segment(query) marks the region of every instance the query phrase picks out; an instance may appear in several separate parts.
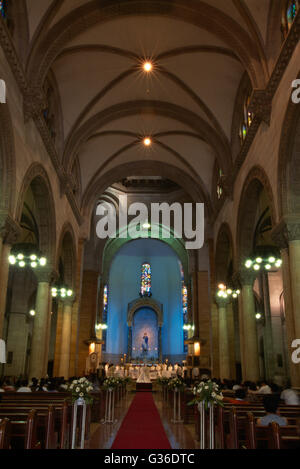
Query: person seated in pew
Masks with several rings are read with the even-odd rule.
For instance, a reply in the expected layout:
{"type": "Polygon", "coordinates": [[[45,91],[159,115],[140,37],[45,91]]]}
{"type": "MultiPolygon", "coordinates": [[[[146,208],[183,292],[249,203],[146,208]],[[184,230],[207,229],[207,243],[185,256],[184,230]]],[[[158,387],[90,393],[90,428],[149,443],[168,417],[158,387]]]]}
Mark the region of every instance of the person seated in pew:
{"type": "Polygon", "coordinates": [[[262,381],[260,384],[258,391],[259,394],[272,394],[272,392],[271,388],[266,381],[262,381]]]}
{"type": "Polygon", "coordinates": [[[250,403],[246,400],[246,393],[245,389],[241,388],[242,389],[237,389],[235,392],[235,398],[233,399],[225,397],[223,398],[223,402],[232,404],[237,405],[246,405],[250,403]]]}
{"type": "Polygon", "coordinates": [[[50,380],[50,381],[47,386],[47,391],[50,393],[56,393],[58,392],[56,380],[54,379],[50,380]]]}
{"type": "Polygon", "coordinates": [[[38,381],[34,376],[31,380],[31,384],[30,382],[29,386],[32,392],[35,392],[38,385],[38,381]]]}
{"type": "Polygon", "coordinates": [[[23,392],[27,393],[32,392],[31,388],[29,387],[28,382],[27,380],[23,380],[20,382],[20,386],[17,390],[17,392],[23,392]]]}
{"type": "Polygon", "coordinates": [[[16,390],[14,385],[13,385],[9,379],[6,379],[4,382],[3,388],[5,392],[14,392],[16,390]]]}
{"type": "Polygon", "coordinates": [[[300,400],[298,394],[292,389],[291,384],[292,383],[288,382],[286,387],[282,392],[280,396],[281,400],[287,405],[298,406],[300,405],[300,400]]]}
{"type": "Polygon", "coordinates": [[[232,387],[233,392],[234,391],[238,391],[236,390],[242,389],[242,386],[240,381],[238,382],[239,381],[235,381],[232,387]]]}
{"type": "Polygon", "coordinates": [[[40,379],[39,383],[36,389],[36,392],[46,392],[48,391],[46,386],[46,382],[44,378],[40,379]]]}
{"type": "Polygon", "coordinates": [[[257,425],[262,426],[269,426],[270,423],[274,422],[278,424],[280,426],[285,426],[289,423],[288,422],[286,418],[279,415],[278,410],[280,400],[278,396],[274,395],[266,395],[268,396],[264,396],[263,401],[264,408],[266,412],[265,416],[258,419],[257,421],[257,425]]]}

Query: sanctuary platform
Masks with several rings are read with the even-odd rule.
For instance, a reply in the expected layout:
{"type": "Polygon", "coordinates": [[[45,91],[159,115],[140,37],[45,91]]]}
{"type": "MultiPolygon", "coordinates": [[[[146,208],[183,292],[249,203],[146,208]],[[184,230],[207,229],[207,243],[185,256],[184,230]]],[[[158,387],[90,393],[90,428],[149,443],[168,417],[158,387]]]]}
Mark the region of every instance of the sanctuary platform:
{"type": "Polygon", "coordinates": [[[139,392],[151,392],[152,390],[152,383],[136,383],[136,391],[139,392]]]}

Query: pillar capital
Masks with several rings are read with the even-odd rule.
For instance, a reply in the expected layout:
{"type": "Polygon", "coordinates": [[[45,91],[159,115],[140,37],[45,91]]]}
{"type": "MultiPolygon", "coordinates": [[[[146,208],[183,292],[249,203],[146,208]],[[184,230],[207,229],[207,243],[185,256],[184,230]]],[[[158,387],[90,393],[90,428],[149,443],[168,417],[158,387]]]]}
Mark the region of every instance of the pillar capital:
{"type": "Polygon", "coordinates": [[[234,280],[239,283],[242,287],[245,286],[253,286],[258,274],[257,272],[252,270],[252,269],[241,268],[239,271],[234,274],[234,280]]]}
{"type": "Polygon", "coordinates": [[[272,234],[272,238],[279,248],[283,249],[288,247],[289,242],[293,241],[300,240],[300,215],[290,215],[281,219],[277,226],[273,229],[272,234]]]}
{"type": "Polygon", "coordinates": [[[64,307],[66,307],[64,306],[70,307],[72,308],[75,302],[75,298],[73,295],[70,299],[69,297],[61,300],[64,307]]]}
{"type": "Polygon", "coordinates": [[[21,228],[17,222],[9,215],[6,213],[1,213],[0,211],[0,235],[3,240],[4,244],[9,244],[11,245],[16,243],[21,233],[21,228]]]}
{"type": "Polygon", "coordinates": [[[220,297],[217,295],[216,295],[215,299],[216,305],[217,303],[218,308],[226,308],[229,303],[230,303],[231,299],[230,297],[224,298],[225,297],[220,297]]]}
{"type": "Polygon", "coordinates": [[[49,265],[44,267],[38,268],[34,270],[38,283],[47,283],[51,284],[57,280],[58,276],[57,272],[53,269],[53,267],[49,265]]]}

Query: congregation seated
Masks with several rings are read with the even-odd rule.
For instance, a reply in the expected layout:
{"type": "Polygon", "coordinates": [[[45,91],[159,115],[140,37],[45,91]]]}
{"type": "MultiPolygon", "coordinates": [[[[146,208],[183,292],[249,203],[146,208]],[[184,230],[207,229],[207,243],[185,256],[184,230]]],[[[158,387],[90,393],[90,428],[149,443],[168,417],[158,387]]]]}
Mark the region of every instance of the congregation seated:
{"type": "Polygon", "coordinates": [[[264,407],[266,414],[265,416],[258,419],[257,421],[257,425],[262,426],[268,427],[271,423],[275,422],[276,423],[280,426],[285,426],[289,423],[288,422],[286,418],[279,415],[278,410],[280,400],[279,400],[278,396],[274,395],[268,395],[264,397],[263,402],[264,407]]]}
{"type": "Polygon", "coordinates": [[[32,392],[32,391],[28,384],[28,380],[22,380],[20,383],[20,385],[17,390],[17,392],[32,392]]]}
{"type": "Polygon", "coordinates": [[[283,402],[287,405],[294,406],[299,406],[300,404],[300,399],[296,392],[291,388],[291,383],[287,383],[287,384],[286,388],[282,391],[280,397],[283,402]]]}
{"type": "Polygon", "coordinates": [[[259,394],[271,394],[272,392],[272,390],[268,383],[266,381],[262,381],[260,384],[258,391],[259,394]]]}
{"type": "Polygon", "coordinates": [[[226,402],[235,405],[246,405],[250,403],[246,400],[246,394],[247,396],[246,390],[242,388],[240,388],[235,391],[235,395],[233,399],[227,397],[224,398],[224,402],[226,402]]]}

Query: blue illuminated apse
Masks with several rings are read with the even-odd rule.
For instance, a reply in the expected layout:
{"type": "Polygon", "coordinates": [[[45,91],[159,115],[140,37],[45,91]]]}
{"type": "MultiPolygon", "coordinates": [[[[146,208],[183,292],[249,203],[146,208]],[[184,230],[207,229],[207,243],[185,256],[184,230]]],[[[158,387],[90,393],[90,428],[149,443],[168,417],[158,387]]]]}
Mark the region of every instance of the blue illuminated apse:
{"type": "MultiPolygon", "coordinates": [[[[183,360],[186,356],[184,352],[183,329],[182,299],[181,295],[182,283],[179,260],[174,250],[165,243],[158,240],[148,239],[139,239],[127,243],[120,249],[114,258],[111,265],[108,284],[109,288],[109,296],[107,316],[107,322],[108,328],[107,332],[106,351],[103,355],[103,359],[115,363],[119,362],[121,357],[128,352],[128,331],[127,318],[128,304],[140,297],[141,283],[141,266],[146,263],[151,264],[151,287],[152,299],[163,305],[162,348],[163,359],[168,358],[171,363],[183,360]]],[[[135,314],[134,319],[140,326],[139,334],[152,333],[157,326],[157,320],[156,313],[149,308],[143,308],[135,314]],[[143,317],[147,327],[142,330],[143,317]]],[[[140,338],[133,336],[133,347],[141,347],[140,338]]],[[[156,349],[156,345],[151,347],[151,341],[149,336],[149,347],[156,349]]],[[[155,337],[157,341],[157,335],[153,334],[155,337]]],[[[135,327],[132,332],[135,334],[135,327]]]]}

